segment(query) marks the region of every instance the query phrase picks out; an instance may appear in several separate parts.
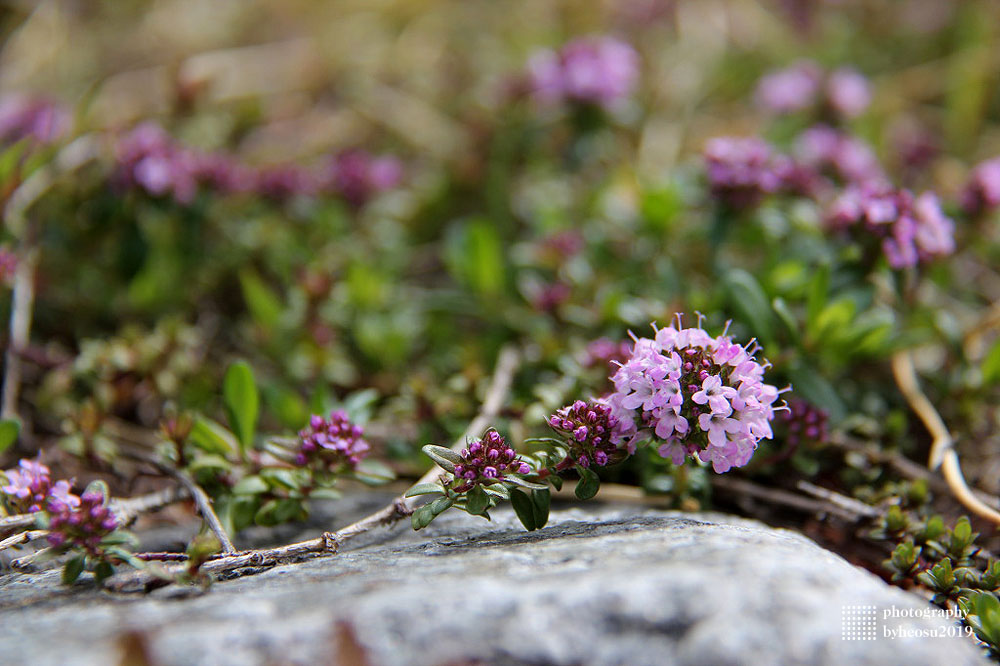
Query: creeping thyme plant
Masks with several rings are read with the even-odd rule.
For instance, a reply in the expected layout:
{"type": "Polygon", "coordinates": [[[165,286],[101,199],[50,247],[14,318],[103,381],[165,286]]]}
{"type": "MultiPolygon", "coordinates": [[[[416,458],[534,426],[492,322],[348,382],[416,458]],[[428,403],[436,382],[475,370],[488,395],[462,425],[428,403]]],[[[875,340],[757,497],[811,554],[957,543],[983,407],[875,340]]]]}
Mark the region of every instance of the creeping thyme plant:
{"type": "MultiPolygon", "coordinates": [[[[727,510],[795,529],[934,603],[960,609],[982,643],[1000,652],[998,433],[1000,429],[1000,233],[1000,111],[989,97],[991,28],[1000,18],[991,3],[941,3],[932,20],[902,19],[896,3],[777,3],[762,13],[751,3],[603,3],[584,18],[568,0],[553,0],[560,11],[538,12],[531,1],[467,3],[469,9],[440,22],[391,0],[398,12],[342,9],[359,22],[319,20],[311,3],[282,8],[283,25],[298,25],[311,38],[293,41],[265,20],[236,21],[222,44],[191,40],[166,16],[102,6],[59,16],[80,38],[71,60],[30,57],[29,39],[3,51],[5,96],[0,97],[0,315],[5,325],[0,413],[0,576],[60,565],[66,582],[117,590],[209,582],[301,558],[332,554],[354,536],[403,521],[420,530],[435,521],[515,514],[527,530],[545,529],[551,507],[569,501],[651,502],[683,511],[727,510]],[[162,552],[147,538],[151,527],[186,517],[202,529],[186,548],[162,552]],[[146,43],[173,55],[155,87],[118,66],[144,59],[146,43]],[[364,492],[382,509],[356,517],[343,495],[364,492]],[[287,523],[316,531],[313,540],[280,544],[287,523]],[[240,46],[231,77],[204,65],[240,46]],[[754,37],[766,15],[768,40],[754,37]]],[[[11,11],[0,16],[6,35],[32,35],[35,19],[11,11]]]]}

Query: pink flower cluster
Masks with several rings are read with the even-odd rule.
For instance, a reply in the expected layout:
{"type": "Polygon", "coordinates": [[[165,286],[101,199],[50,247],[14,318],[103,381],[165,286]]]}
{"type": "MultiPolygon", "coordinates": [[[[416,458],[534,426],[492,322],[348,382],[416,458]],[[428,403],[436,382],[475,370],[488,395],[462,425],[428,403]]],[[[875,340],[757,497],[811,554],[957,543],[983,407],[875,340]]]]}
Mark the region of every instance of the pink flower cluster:
{"type": "Polygon", "coordinates": [[[570,450],[567,457],[557,465],[557,469],[563,469],[576,465],[587,468],[592,464],[603,466],[619,462],[627,455],[627,451],[620,447],[622,436],[617,417],[612,413],[612,408],[603,401],[593,400],[589,402],[578,400],[571,405],[558,410],[549,420],[549,424],[565,441],[570,450]]]}
{"type": "Polygon", "coordinates": [[[782,391],[762,380],[769,363],[755,361],[756,343],[740,346],[724,333],[714,338],[699,326],[685,329],[678,314],[676,325],[654,330],[654,338],[636,338],[632,355],[611,378],[616,390],[607,399],[617,419],[622,437],[633,436],[627,445],[632,452],[639,435],[652,433],[660,454],[680,466],[689,455],[711,464],[718,474],[748,463],[761,439],[770,439],[773,435],[770,423],[776,410],[774,404],[782,391]]]}
{"type": "Polygon", "coordinates": [[[18,468],[1,473],[7,479],[7,484],[0,487],[0,493],[6,496],[6,500],[15,513],[32,513],[45,510],[58,511],[63,507],[74,508],[80,505],[80,499],[71,493],[71,482],[64,480],[52,482],[50,469],[39,462],[26,459],[21,459],[18,468]]]}
{"type": "Polygon", "coordinates": [[[483,437],[472,442],[459,453],[463,461],[454,467],[454,477],[461,485],[454,490],[464,492],[479,484],[487,485],[495,482],[507,474],[528,474],[531,470],[528,464],[521,459],[496,430],[489,429],[483,437]]]}
{"type": "Polygon", "coordinates": [[[790,400],[789,409],[784,416],[785,427],[787,431],[786,439],[789,447],[796,447],[803,441],[815,443],[824,443],[827,438],[827,426],[828,416],[825,411],[802,400],[790,400]]]}
{"type": "Polygon", "coordinates": [[[892,268],[897,269],[909,268],[954,252],[954,225],[951,219],[945,216],[936,195],[930,191],[915,196],[908,190],[880,184],[850,185],[833,203],[827,213],[827,222],[833,229],[860,233],[880,240],[882,250],[892,268]]]}
{"type": "Polygon", "coordinates": [[[972,171],[970,178],[961,195],[961,204],[964,211],[970,215],[977,215],[994,210],[1000,205],[1000,158],[993,158],[977,165],[972,171]]]}
{"type": "Polygon", "coordinates": [[[796,162],[802,166],[815,172],[817,176],[826,175],[841,183],[854,183],[887,182],[888,180],[880,163],[874,152],[868,144],[853,136],[825,125],[816,125],[802,132],[796,140],[793,150],[796,162]]]}
{"type": "Polygon", "coordinates": [[[375,157],[359,149],[345,151],[332,157],[326,165],[317,169],[291,164],[257,167],[247,166],[231,156],[221,153],[204,153],[179,144],[155,123],[145,123],[136,127],[119,141],[116,147],[117,166],[115,180],[120,186],[138,188],[153,196],[169,196],[182,204],[190,204],[201,186],[224,195],[253,192],[272,199],[282,200],[295,196],[333,195],[342,197],[352,205],[361,206],[376,194],[396,186],[402,179],[402,164],[393,157],[375,157]]]}
{"type": "Polygon", "coordinates": [[[758,105],[766,110],[776,114],[785,114],[803,110],[822,104],[845,118],[855,117],[863,112],[871,103],[871,92],[867,79],[853,68],[842,67],[828,73],[813,61],[803,60],[783,69],[769,73],[760,79],[755,96],[758,105]]]}
{"type": "Polygon", "coordinates": [[[66,109],[46,99],[19,94],[6,96],[0,103],[0,143],[6,144],[29,138],[39,144],[45,145],[57,142],[69,134],[72,124],[72,117],[66,109]]]}
{"type": "Polygon", "coordinates": [[[591,104],[609,109],[631,96],[638,80],[640,60],[637,53],[629,44],[610,37],[592,36],[577,39],[565,44],[558,52],[547,50],[537,52],[530,59],[528,65],[529,86],[534,97],[542,103],[561,102],[591,104]]]}
{"type": "Polygon", "coordinates": [[[403,170],[401,162],[394,157],[388,156],[375,157],[360,149],[353,149],[342,152],[332,158],[322,179],[326,184],[326,189],[336,192],[349,203],[354,206],[362,206],[376,194],[396,187],[403,179],[403,170]]]}
{"type": "Polygon", "coordinates": [[[367,455],[370,447],[363,437],[363,427],[351,422],[343,410],[334,410],[327,420],[316,414],[310,418],[309,428],[299,431],[300,446],[295,458],[295,463],[302,466],[314,463],[330,468],[346,467],[353,468],[367,455]]]}
{"type": "Polygon", "coordinates": [[[713,196],[730,206],[738,209],[756,206],[765,195],[775,192],[782,188],[793,164],[787,157],[777,154],[767,142],[755,137],[716,137],[707,142],[704,151],[708,181],[713,196]]]}
{"type": "Polygon", "coordinates": [[[806,130],[796,139],[793,156],[780,153],[764,140],[756,137],[715,137],[706,143],[704,154],[706,173],[713,196],[733,209],[753,208],[768,194],[782,192],[819,199],[831,196],[841,184],[880,185],[889,182],[874,152],[868,145],[853,136],[826,126],[819,125],[806,130]]]}
{"type": "Polygon", "coordinates": [[[60,548],[70,546],[75,546],[85,549],[91,556],[100,556],[100,541],[118,527],[118,520],[108,506],[105,497],[101,492],[91,490],[84,492],[75,508],[64,504],[54,511],[50,519],[48,541],[53,547],[60,548]]]}

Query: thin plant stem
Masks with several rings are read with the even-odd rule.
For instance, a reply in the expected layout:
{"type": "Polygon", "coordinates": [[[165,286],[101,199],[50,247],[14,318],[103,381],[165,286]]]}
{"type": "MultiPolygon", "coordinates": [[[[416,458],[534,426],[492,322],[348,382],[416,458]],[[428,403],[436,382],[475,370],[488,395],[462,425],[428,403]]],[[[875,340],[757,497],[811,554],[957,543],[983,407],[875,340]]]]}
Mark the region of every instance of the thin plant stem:
{"type": "Polygon", "coordinates": [[[1000,526],[1000,513],[990,507],[973,494],[962,473],[958,456],[955,450],[952,436],[937,410],[920,388],[911,352],[906,349],[893,355],[892,360],[893,373],[898,387],[912,409],[918,416],[933,438],[928,466],[933,471],[940,467],[945,480],[956,499],[972,512],[1000,526]]]}

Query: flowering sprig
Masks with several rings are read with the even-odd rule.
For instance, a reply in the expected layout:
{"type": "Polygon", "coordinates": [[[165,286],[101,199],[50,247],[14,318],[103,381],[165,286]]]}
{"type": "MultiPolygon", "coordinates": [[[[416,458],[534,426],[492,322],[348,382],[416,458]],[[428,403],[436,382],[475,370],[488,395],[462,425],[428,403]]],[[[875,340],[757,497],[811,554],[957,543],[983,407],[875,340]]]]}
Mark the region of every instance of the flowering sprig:
{"type": "Polygon", "coordinates": [[[842,67],[827,73],[814,61],[802,60],[786,68],[768,73],[759,80],[755,95],[758,106],[771,113],[781,115],[795,112],[819,106],[831,110],[843,118],[852,118],[861,114],[870,104],[872,95],[867,78],[851,67],[842,67]]]}
{"type": "Polygon", "coordinates": [[[555,466],[558,471],[577,465],[583,468],[588,468],[592,465],[600,467],[622,461],[628,454],[626,450],[620,446],[623,438],[618,418],[614,415],[611,407],[604,402],[595,400],[588,402],[578,400],[571,405],[558,410],[548,421],[551,428],[561,435],[565,444],[566,452],[562,460],[555,466]]]}
{"type": "Polygon", "coordinates": [[[66,480],[52,481],[50,469],[40,462],[26,459],[21,459],[17,468],[0,473],[8,482],[4,485],[0,485],[0,496],[14,513],[33,513],[46,510],[59,511],[63,506],[73,509],[80,505],[80,498],[71,493],[71,482],[66,480]]]}
{"type": "Polygon", "coordinates": [[[832,230],[850,233],[864,243],[870,240],[878,241],[890,267],[898,270],[914,267],[952,253],[954,249],[954,222],[943,213],[937,196],[932,192],[925,192],[916,197],[907,189],[896,189],[882,183],[848,187],[833,203],[827,212],[827,223],[832,230]]]}
{"type": "Polygon", "coordinates": [[[269,199],[281,201],[298,196],[332,195],[341,197],[354,207],[361,207],[377,194],[397,186],[403,177],[402,162],[391,156],[374,156],[361,149],[350,149],[332,156],[326,164],[317,168],[293,164],[281,164],[257,167],[244,164],[234,156],[219,152],[204,152],[182,144],[174,139],[159,125],[150,122],[139,125],[118,139],[116,146],[116,166],[113,180],[119,187],[139,189],[154,197],[169,197],[183,205],[191,205],[200,187],[223,196],[252,193],[269,199]]]}
{"type": "Polygon", "coordinates": [[[636,338],[631,356],[612,377],[616,390],[606,399],[618,421],[621,437],[630,437],[625,446],[632,453],[640,440],[647,438],[658,444],[658,453],[679,466],[690,456],[711,464],[718,474],[748,463],[760,440],[772,438],[771,422],[776,410],[787,408],[773,406],[782,391],[762,381],[769,362],[758,362],[754,356],[759,347],[753,342],[741,347],[724,332],[714,338],[698,325],[685,329],[678,314],[676,325],[654,330],[654,338],[636,338]]]}
{"type": "Polygon", "coordinates": [[[638,54],[629,44],[611,37],[601,36],[592,36],[577,39],[567,43],[558,51],[544,50],[536,52],[528,62],[528,74],[530,90],[535,99],[544,104],[563,103],[590,105],[610,109],[628,98],[632,93],[638,80],[640,64],[638,54]]]}
{"type": "Polygon", "coordinates": [[[345,410],[333,410],[328,419],[317,415],[311,416],[308,429],[304,429],[299,432],[299,448],[294,460],[295,464],[305,467],[320,467],[327,470],[340,471],[354,469],[369,452],[370,446],[363,437],[364,431],[363,427],[351,422],[345,410]]]}
{"type": "Polygon", "coordinates": [[[130,552],[129,548],[135,537],[121,529],[121,521],[109,505],[107,485],[102,482],[96,482],[88,486],[75,505],[64,503],[51,505],[48,512],[40,515],[39,524],[48,530],[47,539],[54,554],[75,553],[66,563],[63,570],[63,582],[69,584],[75,581],[85,569],[92,569],[99,583],[114,573],[114,565],[124,561],[137,568],[143,568],[144,564],[130,552]]]}
{"type": "Polygon", "coordinates": [[[423,451],[447,473],[434,483],[417,484],[405,496],[431,495],[436,497],[413,513],[411,521],[414,529],[420,530],[451,506],[473,515],[479,515],[489,519],[488,510],[503,500],[512,500],[516,509],[526,501],[544,505],[547,519],[548,486],[522,478],[536,473],[538,468],[531,465],[532,459],[518,454],[495,429],[490,428],[482,436],[470,442],[460,452],[434,445],[423,446],[423,451]],[[516,487],[534,490],[534,494],[545,493],[544,499],[530,499],[516,487]]]}

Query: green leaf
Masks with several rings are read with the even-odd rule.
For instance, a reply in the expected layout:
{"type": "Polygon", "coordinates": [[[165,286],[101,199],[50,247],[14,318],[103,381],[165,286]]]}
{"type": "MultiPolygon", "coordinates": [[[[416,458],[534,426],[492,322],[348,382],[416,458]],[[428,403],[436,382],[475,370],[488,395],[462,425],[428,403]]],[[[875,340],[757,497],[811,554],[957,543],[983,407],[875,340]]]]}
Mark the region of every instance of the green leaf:
{"type": "Polygon", "coordinates": [[[317,488],[310,491],[308,495],[310,499],[321,499],[334,500],[342,498],[342,493],[334,488],[327,487],[325,488],[317,488]]]}
{"type": "Polygon", "coordinates": [[[310,415],[308,406],[301,396],[291,390],[274,387],[264,389],[264,396],[269,411],[286,427],[290,429],[297,429],[307,422],[310,415]]]}
{"type": "Polygon", "coordinates": [[[442,497],[434,500],[427,505],[430,509],[434,516],[436,516],[442,513],[454,504],[454,500],[449,497],[442,497]]]}
{"type": "Polygon", "coordinates": [[[486,512],[490,506],[490,498],[483,489],[481,485],[475,485],[466,495],[466,511],[471,514],[476,515],[480,515],[486,512]]]}
{"type": "Polygon", "coordinates": [[[741,269],[734,269],[726,273],[723,279],[729,298],[730,305],[736,310],[750,327],[754,335],[765,342],[773,340],[775,328],[773,312],[769,299],[756,279],[749,273],[741,269]]]}
{"type": "Polygon", "coordinates": [[[411,516],[411,524],[414,530],[419,530],[430,524],[437,515],[432,512],[430,504],[428,504],[416,509],[411,516]]]}
{"type": "Polygon", "coordinates": [[[429,494],[444,494],[444,490],[443,486],[437,483],[422,483],[412,487],[405,493],[404,497],[412,497],[429,494]]]}
{"type": "Polygon", "coordinates": [[[269,491],[270,487],[264,479],[256,475],[249,475],[239,480],[232,488],[232,492],[237,495],[254,495],[264,493],[269,491]]]}
{"type": "Polygon", "coordinates": [[[307,517],[306,511],[300,500],[294,499],[272,499],[264,504],[256,513],[253,521],[260,525],[270,526],[303,519],[307,517]]]}
{"type": "Polygon", "coordinates": [[[435,445],[425,445],[422,449],[423,452],[442,468],[450,472],[454,472],[454,466],[463,463],[461,456],[447,448],[435,445]]]}
{"type": "Polygon", "coordinates": [[[535,509],[532,501],[525,492],[513,488],[510,492],[512,505],[515,512],[521,522],[528,531],[534,531],[537,527],[535,516],[535,509]]]}
{"type": "Polygon", "coordinates": [[[234,453],[239,450],[239,443],[230,431],[220,424],[206,417],[198,416],[195,421],[187,441],[196,447],[208,453],[213,453],[225,455],[229,453],[234,453]]]}
{"type": "Polygon", "coordinates": [[[376,404],[379,398],[379,391],[373,388],[369,388],[356,391],[346,396],[341,405],[344,410],[352,422],[360,425],[364,425],[370,421],[376,404]]]}
{"type": "Polygon", "coordinates": [[[563,479],[556,475],[552,475],[547,478],[554,489],[558,491],[562,489],[563,483],[563,479]]]}
{"type": "Polygon", "coordinates": [[[228,460],[218,455],[210,454],[208,455],[200,455],[193,460],[188,466],[189,471],[196,472],[205,469],[220,469],[227,470],[232,467],[232,463],[228,460]]]}
{"type": "Polygon", "coordinates": [[[304,480],[295,470],[279,468],[265,468],[258,473],[271,487],[282,487],[289,490],[298,490],[301,486],[304,480]]]}
{"type": "Polygon", "coordinates": [[[546,488],[545,490],[536,490],[532,492],[531,496],[534,519],[534,522],[537,528],[544,527],[548,521],[551,498],[551,494],[550,490],[546,488]]]}
{"type": "Polygon", "coordinates": [[[98,583],[99,584],[114,574],[114,568],[108,561],[102,561],[96,565],[94,571],[95,577],[98,583]]]}
{"type": "Polygon", "coordinates": [[[830,267],[827,265],[822,265],[814,274],[813,278],[810,283],[807,299],[807,314],[806,321],[808,330],[815,330],[817,319],[826,302],[829,289],[830,275],[830,267]]]}
{"type": "Polygon", "coordinates": [[[533,490],[547,490],[548,486],[547,485],[534,482],[529,482],[517,476],[511,475],[503,478],[504,481],[508,482],[521,487],[533,490]]]}
{"type": "Polygon", "coordinates": [[[75,582],[84,570],[86,559],[84,555],[77,555],[67,561],[63,569],[62,576],[62,582],[66,585],[70,585],[75,582]]]}
{"type": "Polygon", "coordinates": [[[0,455],[16,442],[20,429],[20,422],[15,419],[4,419],[0,421],[0,455]]]}
{"type": "Polygon", "coordinates": [[[800,336],[799,325],[794,315],[786,302],[783,298],[777,297],[772,302],[772,307],[778,318],[784,326],[790,337],[794,341],[798,341],[800,336]]]}
{"type": "Polygon", "coordinates": [[[283,309],[282,301],[272,290],[256,273],[249,269],[239,271],[239,280],[243,296],[249,311],[256,323],[266,330],[272,329],[279,323],[283,309]]]}
{"type": "MultiPolygon", "coordinates": [[[[993,345],[981,363],[981,367],[983,382],[986,386],[993,386],[1000,382],[1000,338],[993,345]]],[[[0,445],[0,452],[4,448],[0,445]]]]}
{"type": "Polygon", "coordinates": [[[245,361],[237,361],[229,366],[224,377],[223,388],[223,398],[231,428],[235,432],[244,451],[251,447],[257,422],[259,409],[259,396],[251,368],[245,361]]]}
{"type": "Polygon", "coordinates": [[[788,373],[793,389],[794,394],[801,397],[815,406],[823,409],[828,413],[831,424],[836,424],[843,420],[847,413],[847,408],[834,387],[821,375],[814,369],[799,365],[797,365],[789,369],[788,373]]]}
{"type": "Polygon", "coordinates": [[[579,500],[587,500],[592,498],[598,493],[600,486],[600,480],[597,474],[588,468],[577,466],[577,470],[580,475],[580,479],[577,484],[575,490],[575,494],[579,500]]]}
{"type": "Polygon", "coordinates": [[[389,466],[380,461],[372,459],[364,459],[356,467],[353,476],[358,480],[369,485],[377,485],[386,483],[395,479],[395,473],[389,466]]]}
{"type": "Polygon", "coordinates": [[[481,296],[496,296],[504,290],[507,280],[504,248],[495,224],[488,219],[477,219],[452,229],[447,236],[445,256],[448,269],[455,278],[481,296]]]}

